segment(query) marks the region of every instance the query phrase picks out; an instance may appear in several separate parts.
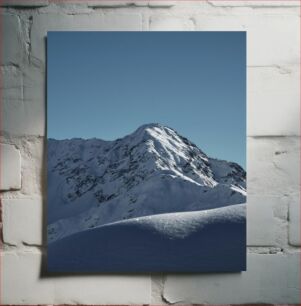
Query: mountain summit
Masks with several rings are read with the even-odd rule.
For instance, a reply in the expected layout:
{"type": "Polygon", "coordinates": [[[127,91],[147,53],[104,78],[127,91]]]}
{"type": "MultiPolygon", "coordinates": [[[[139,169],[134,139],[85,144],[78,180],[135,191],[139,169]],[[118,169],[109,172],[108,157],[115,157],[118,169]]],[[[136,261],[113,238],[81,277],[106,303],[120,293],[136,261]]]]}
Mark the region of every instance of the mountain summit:
{"type": "Polygon", "coordinates": [[[48,238],[50,242],[83,230],[126,219],[165,213],[195,211],[210,209],[246,202],[246,173],[238,164],[210,158],[194,144],[171,128],[158,124],[147,124],[140,127],[133,133],[115,141],[107,141],[95,139],[48,140],[48,238]]]}

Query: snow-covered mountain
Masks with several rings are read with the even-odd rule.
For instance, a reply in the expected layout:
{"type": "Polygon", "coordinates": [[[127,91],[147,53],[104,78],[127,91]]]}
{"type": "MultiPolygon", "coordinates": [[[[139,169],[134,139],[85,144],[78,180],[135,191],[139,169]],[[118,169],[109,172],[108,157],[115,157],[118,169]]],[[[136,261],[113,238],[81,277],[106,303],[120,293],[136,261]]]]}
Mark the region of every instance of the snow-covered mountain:
{"type": "Polygon", "coordinates": [[[48,140],[48,241],[52,242],[80,231],[86,230],[117,221],[145,216],[168,213],[194,211],[211,209],[246,202],[246,173],[238,164],[210,158],[200,149],[187,139],[168,127],[157,124],[148,124],[140,127],[133,133],[123,138],[112,141],[106,141],[95,139],[48,140]]]}

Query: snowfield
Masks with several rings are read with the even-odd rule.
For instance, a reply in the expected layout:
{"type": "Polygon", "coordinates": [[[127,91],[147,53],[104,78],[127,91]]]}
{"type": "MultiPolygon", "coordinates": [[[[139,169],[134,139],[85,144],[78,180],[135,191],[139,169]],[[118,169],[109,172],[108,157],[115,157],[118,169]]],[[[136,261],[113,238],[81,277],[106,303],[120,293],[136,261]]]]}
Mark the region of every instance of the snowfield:
{"type": "Polygon", "coordinates": [[[238,271],[245,268],[245,211],[244,204],[246,200],[246,173],[242,167],[235,163],[208,157],[201,149],[171,128],[158,124],[148,124],[140,127],[133,133],[123,138],[112,141],[93,139],[48,140],[48,238],[49,248],[48,259],[50,271],[73,272],[105,272],[196,271],[238,271]]]}
{"type": "Polygon", "coordinates": [[[246,242],[245,203],[216,209],[200,211],[162,214],[153,216],[141,217],[112,223],[78,233],[72,235],[52,243],[48,246],[48,269],[53,272],[93,272],[97,271],[108,272],[222,272],[230,271],[236,272],[245,270],[246,266],[246,242]]]}

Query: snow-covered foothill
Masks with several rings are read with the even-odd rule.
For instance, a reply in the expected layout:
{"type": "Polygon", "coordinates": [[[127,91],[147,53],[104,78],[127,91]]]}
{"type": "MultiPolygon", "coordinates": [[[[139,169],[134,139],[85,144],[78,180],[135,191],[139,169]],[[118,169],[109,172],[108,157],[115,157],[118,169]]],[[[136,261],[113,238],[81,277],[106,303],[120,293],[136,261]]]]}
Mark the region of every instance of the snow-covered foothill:
{"type": "Polygon", "coordinates": [[[137,218],[111,223],[77,233],[50,244],[48,250],[48,269],[53,272],[94,272],[98,271],[105,272],[227,272],[238,272],[246,269],[245,245],[246,241],[245,204],[241,204],[209,210],[162,214],[137,218]]]}

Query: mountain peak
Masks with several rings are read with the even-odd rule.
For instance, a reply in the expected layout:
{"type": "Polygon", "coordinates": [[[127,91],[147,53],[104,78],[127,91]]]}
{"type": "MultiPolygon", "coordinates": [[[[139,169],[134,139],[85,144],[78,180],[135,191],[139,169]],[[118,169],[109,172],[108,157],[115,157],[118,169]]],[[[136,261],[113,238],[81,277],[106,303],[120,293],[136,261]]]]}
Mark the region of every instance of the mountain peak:
{"type": "Polygon", "coordinates": [[[199,148],[195,144],[185,137],[181,135],[174,129],[162,124],[158,123],[148,123],[150,124],[145,124],[139,127],[133,134],[129,135],[132,138],[136,138],[137,141],[143,141],[152,140],[161,144],[165,146],[172,147],[177,151],[181,151],[189,149],[193,150],[197,149],[202,156],[207,157],[205,153],[199,148]]]}
{"type": "Polygon", "coordinates": [[[175,132],[174,130],[162,124],[158,123],[147,123],[149,124],[144,124],[142,125],[138,128],[136,130],[133,134],[142,134],[146,133],[151,135],[154,136],[154,133],[159,134],[157,133],[161,134],[168,131],[172,131],[175,132]]]}
{"type": "Polygon", "coordinates": [[[163,129],[167,127],[162,124],[158,123],[146,123],[148,124],[144,124],[140,126],[137,130],[142,129],[142,130],[149,129],[151,129],[158,128],[163,129]]]}
{"type": "Polygon", "coordinates": [[[146,143],[149,140],[156,142],[164,143],[176,140],[179,141],[180,139],[176,131],[162,124],[158,123],[147,123],[149,124],[144,124],[139,127],[132,133],[125,137],[125,141],[127,138],[127,140],[136,145],[138,143],[142,142],[146,143]]]}

